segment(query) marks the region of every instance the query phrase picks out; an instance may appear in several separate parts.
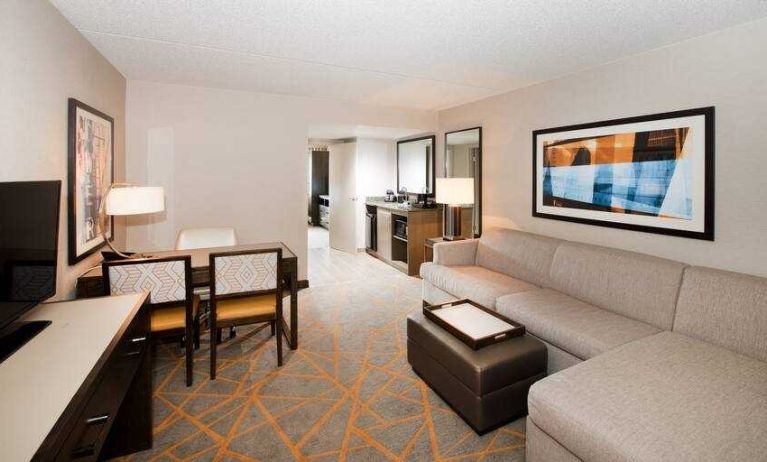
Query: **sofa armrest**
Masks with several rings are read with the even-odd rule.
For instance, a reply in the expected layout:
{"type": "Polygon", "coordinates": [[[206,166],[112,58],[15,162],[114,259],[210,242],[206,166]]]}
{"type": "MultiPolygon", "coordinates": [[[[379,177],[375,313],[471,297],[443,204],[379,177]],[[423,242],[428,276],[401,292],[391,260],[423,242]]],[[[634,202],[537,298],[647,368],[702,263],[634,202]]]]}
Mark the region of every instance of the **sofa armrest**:
{"type": "Polygon", "coordinates": [[[468,239],[457,241],[436,243],[433,248],[434,262],[435,264],[447,266],[461,266],[474,265],[476,260],[476,255],[478,239],[468,239]]]}

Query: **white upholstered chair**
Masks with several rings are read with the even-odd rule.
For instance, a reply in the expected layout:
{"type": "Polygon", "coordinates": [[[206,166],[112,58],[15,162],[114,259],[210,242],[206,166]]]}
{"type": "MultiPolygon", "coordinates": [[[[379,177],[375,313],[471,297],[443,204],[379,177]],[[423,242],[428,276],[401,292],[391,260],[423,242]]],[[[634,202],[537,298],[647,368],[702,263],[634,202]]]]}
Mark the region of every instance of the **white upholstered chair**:
{"type": "Polygon", "coordinates": [[[237,237],[234,228],[230,227],[211,227],[207,228],[192,228],[179,230],[175,246],[176,250],[183,250],[231,246],[237,245],[237,237]]]}
{"type": "MultiPolygon", "coordinates": [[[[209,227],[207,228],[190,228],[180,230],[177,236],[175,250],[184,250],[233,246],[238,244],[235,228],[229,227],[209,227]]],[[[209,287],[199,287],[194,289],[194,294],[199,296],[202,301],[207,301],[209,298],[209,287]]]]}

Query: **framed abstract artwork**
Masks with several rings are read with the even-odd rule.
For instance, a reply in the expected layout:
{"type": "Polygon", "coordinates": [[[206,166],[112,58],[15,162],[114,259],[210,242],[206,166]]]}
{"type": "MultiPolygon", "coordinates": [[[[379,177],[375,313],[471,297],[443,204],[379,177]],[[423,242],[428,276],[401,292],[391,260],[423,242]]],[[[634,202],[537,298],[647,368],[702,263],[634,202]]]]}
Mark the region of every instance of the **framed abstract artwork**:
{"type": "MultiPolygon", "coordinates": [[[[114,153],[113,149],[114,129],[113,118],[77,100],[69,98],[68,141],[68,213],[69,265],[75,264],[102,247],[105,243],[101,230],[101,222],[99,215],[101,204],[108,187],[113,183],[114,153]]],[[[106,223],[107,229],[105,234],[110,241],[113,237],[113,218],[106,223]]]]}
{"type": "Polygon", "coordinates": [[[595,225],[714,241],[714,107],[687,110],[533,131],[533,216],[595,225]]]}

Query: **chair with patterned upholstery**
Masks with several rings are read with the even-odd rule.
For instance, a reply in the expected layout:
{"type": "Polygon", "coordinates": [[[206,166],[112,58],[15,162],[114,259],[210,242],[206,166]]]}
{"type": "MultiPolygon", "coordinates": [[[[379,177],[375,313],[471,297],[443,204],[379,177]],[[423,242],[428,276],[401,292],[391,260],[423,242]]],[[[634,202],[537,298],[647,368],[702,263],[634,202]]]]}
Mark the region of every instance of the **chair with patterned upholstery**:
{"type": "Polygon", "coordinates": [[[102,272],[104,279],[104,285],[110,295],[116,295],[141,292],[148,292],[151,309],[151,331],[154,338],[183,338],[186,357],[186,385],[191,386],[193,379],[193,349],[199,346],[199,298],[193,295],[191,264],[191,256],[174,257],[136,260],[132,259],[106,262],[102,263],[102,272]]]}
{"type": "Polygon", "coordinates": [[[215,380],[216,370],[216,348],[219,340],[215,334],[219,328],[258,323],[271,323],[272,336],[276,334],[278,363],[278,367],[282,365],[282,330],[281,326],[283,289],[282,276],[282,249],[278,247],[269,249],[211,253],[209,264],[211,274],[210,289],[210,313],[209,318],[210,334],[210,377],[215,380]]]}
{"type": "MultiPolygon", "coordinates": [[[[238,240],[236,232],[233,227],[209,227],[205,228],[190,228],[182,229],[178,232],[175,247],[176,250],[186,250],[234,246],[238,244],[238,240]]],[[[207,303],[209,299],[209,287],[194,287],[194,294],[198,296],[202,303],[202,320],[207,316],[207,303]]],[[[233,327],[230,331],[230,338],[234,337],[235,333],[233,327]]]]}

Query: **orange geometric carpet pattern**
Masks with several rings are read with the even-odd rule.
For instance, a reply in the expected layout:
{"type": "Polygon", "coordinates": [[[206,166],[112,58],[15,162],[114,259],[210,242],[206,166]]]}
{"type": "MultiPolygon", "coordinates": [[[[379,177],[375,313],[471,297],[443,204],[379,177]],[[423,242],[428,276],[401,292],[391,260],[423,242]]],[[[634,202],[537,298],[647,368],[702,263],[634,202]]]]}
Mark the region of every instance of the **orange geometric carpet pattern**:
{"type": "Polygon", "coordinates": [[[284,367],[277,369],[275,340],[264,327],[241,328],[236,337],[219,345],[218,379],[209,381],[207,338],[203,338],[203,347],[195,353],[194,385],[185,387],[183,355],[174,345],[159,345],[154,368],[154,448],[132,456],[129,460],[260,461],[469,461],[524,461],[524,418],[481,437],[476,435],[450,408],[415,375],[406,361],[406,314],[421,308],[420,281],[403,275],[366,255],[351,256],[326,251],[316,263],[347,277],[318,281],[299,294],[300,346],[295,352],[286,348],[284,367]]]}

